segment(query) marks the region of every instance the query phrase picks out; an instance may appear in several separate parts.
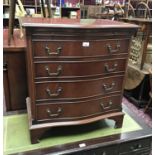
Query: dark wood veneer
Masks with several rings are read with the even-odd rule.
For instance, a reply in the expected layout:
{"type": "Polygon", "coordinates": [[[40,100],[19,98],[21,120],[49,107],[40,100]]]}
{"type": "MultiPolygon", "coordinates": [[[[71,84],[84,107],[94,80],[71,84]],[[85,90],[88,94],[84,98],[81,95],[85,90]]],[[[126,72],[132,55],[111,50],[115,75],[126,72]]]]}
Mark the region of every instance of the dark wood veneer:
{"type": "MultiPolygon", "coordinates": [[[[106,56],[110,54],[111,55],[115,54],[128,53],[129,39],[120,40],[118,39],[98,41],[94,40],[94,41],[87,39],[88,40],[85,39],[80,41],[74,40],[64,41],[66,40],[66,37],[64,37],[65,40],[53,41],[43,40],[45,41],[37,41],[33,42],[33,52],[34,58],[46,56],[53,57],[68,57],[68,58],[73,56],[75,57],[79,57],[96,56],[94,57],[101,56],[106,56]],[[59,53],[57,54],[53,54],[49,55],[48,52],[48,50],[50,54],[51,52],[55,53],[59,53]],[[89,45],[86,44],[89,43],[89,45]]],[[[75,37],[74,37],[75,39],[77,38],[75,37]]]]}
{"type": "Polygon", "coordinates": [[[56,77],[63,78],[68,78],[87,77],[101,75],[108,75],[114,73],[120,73],[125,71],[126,59],[124,58],[119,58],[117,59],[104,60],[84,61],[42,61],[35,61],[35,79],[48,78],[52,78],[56,77]]]}
{"type": "Polygon", "coordinates": [[[44,104],[46,103],[41,104],[37,104],[37,116],[38,120],[41,119],[48,119],[52,121],[56,121],[59,120],[61,121],[66,119],[67,120],[85,118],[90,117],[93,115],[101,115],[101,113],[105,114],[107,112],[112,112],[119,111],[121,108],[121,96],[119,95],[114,95],[112,96],[99,98],[97,99],[93,99],[85,101],[69,102],[54,102],[51,104],[44,104]],[[48,110],[52,111],[50,112],[56,113],[59,115],[58,117],[52,116],[46,111],[48,110]],[[61,109],[60,113],[58,113],[58,110],[60,107],[61,109]]]}
{"type": "Polygon", "coordinates": [[[121,101],[118,102],[119,99],[114,100],[113,96],[116,92],[122,96],[123,83],[125,70],[127,62],[127,57],[129,50],[129,45],[131,37],[139,28],[135,25],[128,24],[107,20],[80,20],[62,19],[22,18],[22,25],[26,28],[27,44],[27,63],[28,75],[29,97],[27,100],[31,139],[31,143],[36,143],[42,134],[51,127],[74,125],[85,124],[108,118],[115,120],[115,126],[119,128],[122,126],[123,118],[124,114],[121,110],[121,101]],[[57,61],[57,67],[54,72],[54,78],[45,78],[48,75],[45,75],[44,70],[46,70],[46,74],[53,75],[50,68],[55,66],[52,64],[44,69],[41,66],[45,64],[53,63],[57,61]],[[104,103],[100,102],[100,96],[105,97],[104,101],[109,102],[109,107],[111,103],[109,99],[113,100],[116,109],[111,107],[106,112],[104,103]],[[66,73],[65,78],[59,78],[62,70],[62,67],[64,67],[63,73],[66,73]],[[88,61],[94,63],[91,65],[81,66],[88,61]],[[74,68],[74,64],[78,62],[74,60],[77,59],[81,62],[74,68]],[[68,63],[67,67],[60,66],[62,61],[65,65],[68,63]],[[105,76],[106,71],[113,73],[105,76]],[[82,108],[86,109],[88,105],[92,105],[86,111],[82,108]],[[103,73],[99,71],[103,66],[103,73]],[[100,62],[99,66],[94,62],[100,62]],[[49,121],[48,115],[52,119],[49,121]],[[93,99],[99,100],[94,102],[93,99]],[[114,69],[118,66],[118,70],[114,69]],[[40,66],[37,66],[39,61],[40,66]],[[44,78],[40,78],[42,75],[44,78]]]}
{"type": "Polygon", "coordinates": [[[42,99],[51,99],[51,100],[56,98],[59,99],[63,98],[65,100],[69,99],[82,98],[87,98],[92,96],[105,95],[106,95],[113,92],[121,92],[122,88],[123,78],[123,76],[115,76],[117,77],[100,78],[99,80],[99,78],[87,80],[78,80],[74,81],[69,80],[63,81],[51,81],[37,82],[36,85],[35,89],[36,95],[36,100],[42,99]],[[58,94],[56,95],[51,95],[53,94],[58,94]],[[48,89],[49,91],[46,90],[48,89]],[[82,90],[82,94],[81,92],[82,90]]]}

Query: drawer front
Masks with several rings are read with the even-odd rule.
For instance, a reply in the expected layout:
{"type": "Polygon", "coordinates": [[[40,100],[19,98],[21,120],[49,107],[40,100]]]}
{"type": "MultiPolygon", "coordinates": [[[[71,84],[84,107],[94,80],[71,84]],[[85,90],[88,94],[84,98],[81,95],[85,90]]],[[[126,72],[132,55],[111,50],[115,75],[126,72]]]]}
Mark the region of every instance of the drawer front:
{"type": "Polygon", "coordinates": [[[120,110],[121,106],[121,96],[119,95],[115,95],[107,97],[91,100],[76,102],[73,103],[69,102],[62,102],[56,103],[58,102],[53,102],[50,104],[38,104],[36,105],[37,111],[37,120],[43,120],[45,119],[54,120],[56,119],[60,121],[63,120],[83,119],[85,118],[92,117],[99,115],[104,114],[107,112],[111,112],[115,110],[120,110]]]}
{"type": "Polygon", "coordinates": [[[135,151],[118,154],[121,155],[151,155],[151,148],[145,148],[147,149],[143,149],[135,151]]]}
{"type": "Polygon", "coordinates": [[[69,155],[118,155],[117,145],[113,146],[109,146],[101,148],[94,148],[96,149],[92,148],[91,150],[85,150],[87,151],[83,150],[85,151],[82,150],[82,151],[71,154],[69,155]]]}
{"type": "Polygon", "coordinates": [[[144,139],[134,141],[121,144],[120,149],[120,151],[118,152],[122,153],[126,153],[133,152],[137,151],[137,152],[142,149],[149,148],[151,145],[151,140],[148,138],[144,139]]]}
{"type": "Polygon", "coordinates": [[[33,55],[35,58],[40,57],[59,57],[57,58],[65,57],[69,58],[69,57],[73,58],[71,57],[88,57],[105,56],[116,55],[124,53],[128,53],[129,40],[127,39],[123,39],[121,40],[117,39],[110,40],[109,38],[109,40],[87,41],[80,41],[74,40],[76,41],[71,40],[67,41],[63,40],[57,41],[33,41],[32,46],[33,51],[33,55]]]}
{"type": "Polygon", "coordinates": [[[45,62],[35,62],[35,75],[36,79],[42,78],[61,77],[65,78],[70,77],[78,77],[91,76],[100,75],[104,75],[112,73],[123,72],[125,71],[126,61],[126,59],[113,59],[113,60],[95,61],[82,61],[76,62],[64,61],[60,62],[62,61],[51,62],[53,61],[47,63],[45,62]]]}
{"type": "Polygon", "coordinates": [[[41,83],[38,82],[36,85],[36,97],[37,101],[45,100],[60,99],[76,99],[92,97],[100,95],[106,95],[106,94],[118,91],[120,92],[122,90],[123,76],[116,76],[112,77],[89,80],[85,80],[67,81],[53,81],[41,83]]]}

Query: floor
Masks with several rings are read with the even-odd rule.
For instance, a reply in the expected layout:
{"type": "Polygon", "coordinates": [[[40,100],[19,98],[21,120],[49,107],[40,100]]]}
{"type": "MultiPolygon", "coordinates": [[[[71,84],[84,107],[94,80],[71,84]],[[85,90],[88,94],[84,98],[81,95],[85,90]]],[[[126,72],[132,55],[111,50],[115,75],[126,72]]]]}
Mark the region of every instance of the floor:
{"type": "Polygon", "coordinates": [[[136,113],[139,118],[143,118],[143,119],[148,126],[152,127],[152,112],[151,111],[145,112],[144,113],[144,108],[139,108],[130,102],[124,97],[123,100],[123,104],[124,104],[128,107],[135,113],[136,113]]]}

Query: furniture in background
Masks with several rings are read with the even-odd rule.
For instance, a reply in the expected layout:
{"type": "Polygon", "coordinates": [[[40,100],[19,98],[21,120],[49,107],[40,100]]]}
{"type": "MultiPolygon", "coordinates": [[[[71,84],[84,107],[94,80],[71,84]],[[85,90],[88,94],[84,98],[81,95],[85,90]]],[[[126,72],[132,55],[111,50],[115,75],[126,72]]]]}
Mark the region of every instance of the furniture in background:
{"type": "Polygon", "coordinates": [[[93,1],[94,2],[88,1],[90,2],[83,0],[85,1],[81,2],[81,7],[80,5],[81,13],[81,18],[98,18],[109,19],[116,20],[121,17],[124,17],[125,9],[125,1],[119,0],[121,1],[110,0],[112,1],[104,1],[104,0],[100,3],[98,4],[97,2],[93,1]]]}
{"type": "Polygon", "coordinates": [[[150,98],[148,102],[145,107],[145,110],[143,111],[148,112],[150,112],[152,117],[152,68],[150,68],[149,73],[149,81],[150,87],[149,94],[150,98]]]}
{"type": "Polygon", "coordinates": [[[29,96],[27,99],[27,107],[29,119],[29,126],[31,137],[31,143],[37,143],[41,135],[48,129],[52,127],[84,124],[107,118],[114,119],[116,122],[116,127],[121,128],[124,114],[121,108],[123,84],[125,73],[129,49],[129,45],[131,37],[137,31],[138,27],[132,24],[126,24],[119,22],[99,19],[97,20],[81,20],[57,19],[27,18],[22,18],[22,26],[26,29],[27,47],[27,54],[28,84],[29,96]]]}
{"type": "MultiPolygon", "coordinates": [[[[10,45],[11,39],[13,36],[14,28],[15,20],[16,6],[17,1],[19,5],[19,8],[18,8],[20,11],[21,15],[18,16],[29,16],[30,16],[30,12],[27,12],[27,15],[23,6],[23,5],[20,0],[11,0],[13,1],[9,1],[9,23],[8,27],[9,25],[8,30],[8,45],[10,45]]],[[[48,9],[48,16],[50,19],[51,15],[50,2],[49,0],[46,0],[46,2],[48,9]]],[[[45,1],[41,0],[41,5],[43,12],[44,17],[45,15],[45,9],[44,2],[45,1]]],[[[36,0],[35,3],[37,2],[36,0]]],[[[19,18],[21,17],[17,17],[19,18]]]]}
{"type": "MultiPolygon", "coordinates": [[[[77,12],[77,14],[76,18],[80,18],[80,4],[79,0],[63,0],[63,2],[62,4],[62,0],[20,0],[25,10],[29,15],[34,17],[39,16],[47,17],[49,16],[53,18],[54,17],[65,17],[70,18],[71,16],[70,17],[71,12],[77,12]]],[[[8,27],[9,23],[9,11],[10,5],[14,4],[15,2],[19,7],[18,1],[14,0],[13,1],[5,0],[3,2],[3,25],[6,29],[8,27]]],[[[18,18],[15,18],[15,23],[16,29],[19,25],[18,18]]]]}
{"type": "Polygon", "coordinates": [[[129,23],[133,23],[139,25],[139,29],[136,36],[132,38],[131,47],[131,51],[129,56],[129,60],[127,70],[127,74],[126,78],[124,95],[133,103],[139,107],[145,107],[151,100],[151,98],[149,94],[150,90],[150,79],[149,77],[150,73],[149,71],[152,66],[152,21],[151,19],[139,18],[122,18],[123,21],[129,23]]]}
{"type": "MultiPolygon", "coordinates": [[[[32,15],[30,16],[36,15],[43,14],[44,18],[45,17],[43,13],[44,13],[44,9],[42,9],[41,5],[42,3],[40,4],[39,0],[20,0],[23,6],[23,7],[27,14],[32,15]]],[[[20,6],[17,0],[13,0],[11,1],[7,0],[3,0],[3,26],[4,28],[8,28],[9,23],[9,19],[12,15],[9,12],[9,11],[14,9],[15,8],[11,9],[9,8],[14,7],[12,4],[17,4],[15,5],[19,7],[18,8],[21,12],[20,6]]],[[[15,17],[14,20],[14,26],[15,28],[19,28],[19,22],[17,17],[15,17]]],[[[44,3],[44,1],[42,0],[40,1],[43,1],[43,5],[44,3]]]]}
{"type": "MultiPolygon", "coordinates": [[[[22,0],[14,0],[10,1],[4,2],[3,8],[5,8],[3,12],[3,18],[4,24],[3,26],[8,24],[9,28],[8,27],[9,31],[8,40],[8,44],[10,44],[11,39],[13,35],[13,29],[16,22],[16,26],[19,27],[20,23],[20,22],[17,21],[15,16],[16,8],[18,6],[21,13],[22,11],[22,16],[31,16],[37,13],[37,10],[39,2],[36,0],[34,2],[28,1],[36,4],[30,5],[23,5],[21,1],[22,0]],[[31,11],[32,13],[31,9],[34,8],[35,5],[35,12],[34,10],[32,14],[31,11]],[[18,2],[19,6],[18,5],[16,7],[16,3],[18,2]],[[25,10],[26,9],[27,9],[27,13],[25,13],[25,10]],[[9,21],[7,22],[4,20],[6,20],[9,19],[9,21]],[[6,13],[9,18],[7,17],[6,19],[6,13]],[[25,6],[25,9],[24,8],[25,6]]],[[[58,1],[54,1],[46,0],[46,3],[45,2],[44,4],[44,0],[41,0],[40,3],[40,4],[42,11],[43,17],[47,17],[52,18],[50,17],[55,17],[55,16],[60,18],[61,17],[69,17],[70,14],[70,18],[80,18],[80,5],[79,0],[75,0],[68,3],[68,1],[64,2],[63,6],[62,4],[62,0],[58,1]],[[54,9],[54,13],[52,15],[52,9],[54,9]],[[45,13],[45,6],[46,8],[47,6],[47,10],[45,13]],[[77,13],[74,12],[77,11],[77,13]],[[44,5],[46,4],[46,6],[44,5]],[[52,4],[52,8],[51,6],[52,4]],[[56,6],[57,5],[59,6],[56,6]]],[[[18,16],[17,20],[19,18],[18,16]]],[[[27,2],[26,0],[25,3],[27,2]]],[[[41,12],[40,13],[41,15],[41,12]]]]}
{"type": "MultiPolygon", "coordinates": [[[[110,19],[114,17],[123,17],[124,13],[125,1],[120,0],[116,2],[117,1],[113,0],[109,1],[109,3],[104,2],[105,0],[100,4],[99,4],[94,0],[89,1],[85,0],[50,0],[52,1],[46,0],[40,0],[42,1],[36,0],[35,1],[29,0],[21,0],[23,7],[29,15],[30,15],[34,17],[42,14],[43,17],[60,18],[87,18],[110,18],[110,19]]],[[[3,5],[3,25],[5,28],[8,27],[9,19],[9,7],[13,2],[14,4],[14,0],[9,4],[8,0],[5,1],[3,5]]],[[[19,28],[19,25],[18,18],[15,18],[15,26],[19,28]]]]}
{"type": "MultiPolygon", "coordinates": [[[[146,58],[148,47],[151,47],[152,43],[152,21],[151,19],[137,18],[122,18],[121,20],[128,23],[131,23],[139,25],[139,30],[136,36],[132,39],[131,48],[131,52],[129,58],[129,64],[133,65],[141,69],[145,68],[145,66],[144,66],[146,58]]],[[[152,63],[151,61],[150,64],[152,63]]],[[[150,48],[149,50],[151,50],[150,48]]]]}
{"type": "Polygon", "coordinates": [[[138,107],[141,108],[145,108],[146,104],[147,106],[150,99],[151,99],[149,94],[150,90],[150,76],[148,71],[142,70],[139,69],[133,66],[129,65],[128,64],[127,71],[127,75],[125,80],[124,95],[130,102],[134,104],[138,107]]]}
{"type": "MultiPolygon", "coordinates": [[[[152,51],[152,0],[132,0],[128,0],[128,7],[127,11],[126,18],[122,18],[121,20],[125,22],[132,23],[136,24],[140,26],[139,30],[136,36],[132,39],[131,50],[129,61],[129,63],[141,69],[145,68],[144,63],[148,62],[146,63],[153,64],[149,55],[150,53],[148,52],[152,51]]],[[[152,58],[152,55],[151,56],[152,58]]]]}
{"type": "Polygon", "coordinates": [[[3,76],[4,96],[5,100],[6,111],[12,111],[26,109],[26,103],[25,98],[28,94],[27,83],[26,64],[25,54],[26,50],[26,42],[25,38],[20,39],[20,31],[16,29],[14,31],[14,35],[11,41],[10,45],[8,45],[8,29],[3,29],[3,75],[3,76]]]}
{"type": "Polygon", "coordinates": [[[126,6],[125,17],[128,18],[144,18],[149,19],[147,18],[152,18],[152,0],[126,0],[126,6]]]}

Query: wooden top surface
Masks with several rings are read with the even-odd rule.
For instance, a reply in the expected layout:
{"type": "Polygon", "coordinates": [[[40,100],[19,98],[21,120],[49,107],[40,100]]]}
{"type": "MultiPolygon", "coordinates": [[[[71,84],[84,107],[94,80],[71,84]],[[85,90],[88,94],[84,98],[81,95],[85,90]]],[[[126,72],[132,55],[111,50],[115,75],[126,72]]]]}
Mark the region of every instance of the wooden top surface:
{"type": "Polygon", "coordinates": [[[49,27],[66,28],[86,28],[93,29],[100,28],[104,29],[115,28],[128,28],[137,29],[138,27],[137,25],[121,22],[109,20],[101,19],[65,19],[61,18],[57,19],[51,18],[34,18],[28,17],[26,18],[22,18],[21,21],[23,26],[26,27],[49,27]]]}
{"type": "Polygon", "coordinates": [[[20,35],[20,30],[18,29],[14,29],[13,37],[12,37],[10,45],[8,45],[8,29],[3,29],[3,46],[4,52],[10,51],[14,52],[13,51],[15,52],[24,51],[26,47],[26,42],[25,37],[21,38],[20,35]]]}

